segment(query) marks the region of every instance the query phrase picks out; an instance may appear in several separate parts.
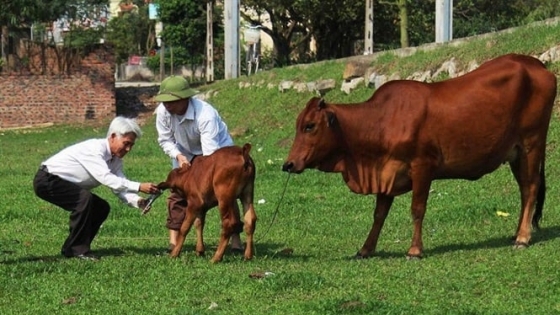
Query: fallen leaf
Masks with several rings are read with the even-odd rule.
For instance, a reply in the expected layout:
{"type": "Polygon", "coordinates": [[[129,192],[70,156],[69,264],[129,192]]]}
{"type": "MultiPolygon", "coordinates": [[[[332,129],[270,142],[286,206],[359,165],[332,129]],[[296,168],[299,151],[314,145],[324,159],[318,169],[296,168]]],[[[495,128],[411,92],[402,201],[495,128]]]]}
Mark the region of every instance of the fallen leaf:
{"type": "Polygon", "coordinates": [[[285,255],[292,255],[293,253],[293,249],[291,248],[285,248],[281,250],[280,249],[279,253],[285,255]]]}
{"type": "Polygon", "coordinates": [[[77,301],[77,297],[69,297],[71,298],[64,299],[62,302],[62,303],[67,305],[71,304],[75,304],[77,301]]]}
{"type": "Polygon", "coordinates": [[[216,308],[218,308],[218,304],[215,302],[211,302],[210,307],[209,305],[208,310],[218,309],[216,308]]]}
{"type": "Polygon", "coordinates": [[[249,277],[253,279],[261,279],[265,277],[265,273],[263,272],[256,272],[249,274],[249,277]]]}
{"type": "Polygon", "coordinates": [[[496,211],[496,213],[498,216],[507,217],[510,215],[509,213],[500,211],[496,211]]]}
{"type": "Polygon", "coordinates": [[[345,310],[352,309],[362,308],[366,306],[363,302],[359,301],[348,301],[340,305],[340,308],[345,310]]]}

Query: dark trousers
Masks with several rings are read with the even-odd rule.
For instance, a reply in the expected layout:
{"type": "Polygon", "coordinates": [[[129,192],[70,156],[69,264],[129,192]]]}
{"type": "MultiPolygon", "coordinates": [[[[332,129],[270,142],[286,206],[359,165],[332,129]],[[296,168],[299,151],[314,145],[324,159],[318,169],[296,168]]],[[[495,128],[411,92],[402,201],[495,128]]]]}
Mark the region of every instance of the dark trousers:
{"type": "Polygon", "coordinates": [[[172,192],[169,196],[167,200],[168,211],[167,224],[166,223],[167,229],[179,231],[186,215],[185,210],[186,210],[187,202],[182,196],[177,193],[172,192]]]}
{"type": "Polygon", "coordinates": [[[69,234],[61,249],[61,253],[68,257],[75,256],[86,253],[90,250],[90,246],[100,227],[108,216],[110,209],[109,203],[89,191],[48,172],[43,166],[36,174],[33,183],[35,194],[42,199],[61,208],[70,212],[69,227],[69,234]]]}

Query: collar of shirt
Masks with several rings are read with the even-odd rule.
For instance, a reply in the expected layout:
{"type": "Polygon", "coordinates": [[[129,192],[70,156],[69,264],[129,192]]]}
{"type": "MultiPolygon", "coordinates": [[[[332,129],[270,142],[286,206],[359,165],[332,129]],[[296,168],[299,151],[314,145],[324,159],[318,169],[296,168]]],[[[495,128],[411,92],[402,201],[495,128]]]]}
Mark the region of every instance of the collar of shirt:
{"type": "Polygon", "coordinates": [[[196,116],[196,107],[197,105],[193,98],[189,98],[187,110],[184,116],[184,119],[193,120],[195,120],[196,116]]]}
{"type": "Polygon", "coordinates": [[[103,153],[104,157],[104,160],[108,162],[111,162],[113,158],[113,156],[111,152],[109,140],[107,138],[106,140],[106,152],[103,153]]]}

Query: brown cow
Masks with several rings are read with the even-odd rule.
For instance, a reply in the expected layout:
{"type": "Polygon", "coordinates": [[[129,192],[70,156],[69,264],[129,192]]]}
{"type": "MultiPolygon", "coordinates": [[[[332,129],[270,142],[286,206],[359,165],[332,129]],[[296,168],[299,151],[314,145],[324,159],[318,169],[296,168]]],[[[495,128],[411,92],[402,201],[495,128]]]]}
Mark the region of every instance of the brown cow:
{"type": "Polygon", "coordinates": [[[222,223],[221,235],[217,249],[211,261],[216,262],[221,261],[229,239],[234,232],[240,232],[243,224],[240,220],[239,208],[237,202],[237,198],[241,201],[244,211],[244,230],[247,238],[244,258],[248,260],[253,257],[253,236],[257,219],[253,204],[255,172],[255,165],[250,155],[251,145],[247,143],[243,147],[235,146],[224,147],[207,156],[200,156],[194,159],[191,166],[172,170],[169,174],[166,181],[159,184],[158,187],[163,190],[169,188],[183,195],[187,201],[186,215],[181,227],[177,242],[171,253],[171,257],[177,257],[196,218],[200,218],[200,225],[196,225],[197,233],[196,253],[201,256],[204,252],[203,231],[206,212],[213,207],[218,206],[222,223]]]}
{"type": "Polygon", "coordinates": [[[412,191],[411,211],[414,228],[411,246],[407,257],[421,257],[423,249],[422,228],[431,182],[437,179],[462,179],[475,180],[495,170],[503,163],[508,162],[521,192],[521,212],[516,233],[515,248],[528,246],[531,236],[531,220],[536,229],[541,217],[545,194],[545,179],[544,175],[546,138],[556,92],[556,77],[538,60],[528,56],[509,54],[487,62],[466,75],[437,83],[427,83],[405,80],[392,81],[383,85],[366,102],[354,104],[328,104],[322,99],[312,98],[297,118],[295,139],[287,160],[283,166],[284,171],[300,173],[307,168],[316,168],[325,172],[339,172],[350,189],[357,194],[377,194],[373,225],[366,240],[356,257],[368,257],[374,254],[381,230],[395,196],[412,191]]]}

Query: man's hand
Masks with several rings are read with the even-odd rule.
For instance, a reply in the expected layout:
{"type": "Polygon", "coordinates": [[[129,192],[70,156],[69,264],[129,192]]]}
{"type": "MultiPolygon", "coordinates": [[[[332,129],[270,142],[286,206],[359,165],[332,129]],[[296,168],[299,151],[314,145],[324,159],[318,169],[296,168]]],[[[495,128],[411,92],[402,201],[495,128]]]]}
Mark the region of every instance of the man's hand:
{"type": "Polygon", "coordinates": [[[183,154],[179,154],[178,156],[177,154],[177,160],[179,167],[183,168],[181,167],[185,166],[188,167],[190,166],[190,162],[188,160],[183,154]]]}
{"type": "Polygon", "coordinates": [[[159,189],[156,184],[150,183],[141,183],[140,186],[139,191],[144,193],[151,194],[159,193],[159,189]]]}

